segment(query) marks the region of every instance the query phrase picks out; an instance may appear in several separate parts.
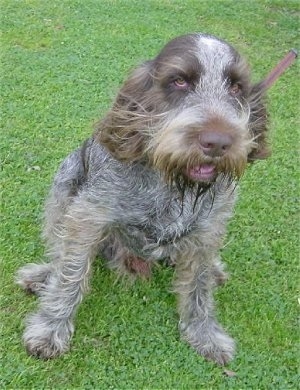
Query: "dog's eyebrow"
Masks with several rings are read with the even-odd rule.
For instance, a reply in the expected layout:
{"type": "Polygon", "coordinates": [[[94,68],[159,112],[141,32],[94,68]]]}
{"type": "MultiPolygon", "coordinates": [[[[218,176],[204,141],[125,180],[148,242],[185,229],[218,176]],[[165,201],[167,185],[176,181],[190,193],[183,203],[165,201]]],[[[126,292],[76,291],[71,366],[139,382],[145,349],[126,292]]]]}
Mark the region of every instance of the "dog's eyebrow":
{"type": "Polygon", "coordinates": [[[186,53],[186,55],[174,55],[169,57],[161,58],[157,63],[156,70],[156,77],[162,81],[166,81],[173,77],[180,76],[185,77],[191,80],[197,81],[199,78],[201,73],[203,73],[203,69],[199,61],[196,56],[190,53],[186,53]]]}
{"type": "Polygon", "coordinates": [[[226,66],[223,72],[224,78],[224,79],[228,79],[233,82],[239,82],[243,85],[246,86],[249,84],[250,80],[250,73],[247,65],[241,58],[237,57],[236,57],[234,61],[226,66]]]}

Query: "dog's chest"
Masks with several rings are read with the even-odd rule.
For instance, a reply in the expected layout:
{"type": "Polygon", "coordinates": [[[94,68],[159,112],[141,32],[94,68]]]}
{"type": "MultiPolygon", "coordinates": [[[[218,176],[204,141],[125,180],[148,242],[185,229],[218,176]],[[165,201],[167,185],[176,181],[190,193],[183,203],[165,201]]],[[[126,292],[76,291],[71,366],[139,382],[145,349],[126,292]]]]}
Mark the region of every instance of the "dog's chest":
{"type": "Polygon", "coordinates": [[[129,248],[139,256],[151,259],[157,259],[168,255],[170,251],[170,247],[175,245],[177,241],[186,236],[198,226],[201,219],[199,208],[193,209],[193,203],[186,201],[183,203],[175,197],[171,200],[166,201],[163,197],[157,197],[151,200],[148,193],[147,201],[147,204],[137,204],[136,210],[144,210],[139,215],[135,215],[135,218],[131,218],[127,223],[122,225],[120,232],[122,239],[129,248]]]}
{"type": "Polygon", "coordinates": [[[100,165],[93,162],[89,180],[89,184],[95,195],[94,203],[98,203],[103,207],[104,201],[112,220],[110,228],[118,235],[126,247],[143,258],[156,259],[167,256],[171,248],[181,239],[189,234],[195,229],[205,230],[215,213],[215,203],[210,192],[204,193],[195,204],[195,192],[187,188],[183,199],[176,187],[171,187],[167,185],[159,173],[141,164],[123,164],[113,159],[100,145],[95,145],[94,153],[97,161],[101,161],[100,165]]]}

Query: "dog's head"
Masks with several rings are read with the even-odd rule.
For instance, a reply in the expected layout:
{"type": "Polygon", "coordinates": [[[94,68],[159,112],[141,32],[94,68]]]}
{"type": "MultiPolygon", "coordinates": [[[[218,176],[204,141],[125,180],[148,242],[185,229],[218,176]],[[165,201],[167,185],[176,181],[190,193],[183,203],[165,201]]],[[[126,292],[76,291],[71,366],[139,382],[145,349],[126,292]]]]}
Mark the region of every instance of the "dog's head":
{"type": "Polygon", "coordinates": [[[224,175],[234,179],[240,177],[248,162],[267,157],[268,153],[266,142],[267,116],[263,98],[263,88],[258,84],[251,84],[248,66],[235,49],[223,41],[212,36],[200,34],[191,34],[176,38],[168,43],[154,59],[146,62],[136,69],[122,87],[111,110],[100,123],[95,135],[96,139],[107,148],[116,159],[129,162],[140,161],[147,163],[163,172],[168,180],[182,180],[192,183],[202,183],[206,185],[215,181],[217,175],[224,175]]]}

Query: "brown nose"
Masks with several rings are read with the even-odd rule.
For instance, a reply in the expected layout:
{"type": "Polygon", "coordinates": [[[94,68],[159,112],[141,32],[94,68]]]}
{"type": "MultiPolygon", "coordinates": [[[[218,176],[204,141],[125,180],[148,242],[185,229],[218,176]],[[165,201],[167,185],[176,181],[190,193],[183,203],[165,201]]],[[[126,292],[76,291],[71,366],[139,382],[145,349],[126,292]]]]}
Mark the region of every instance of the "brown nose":
{"type": "Polygon", "coordinates": [[[216,131],[202,131],[199,137],[200,146],[204,154],[211,157],[221,157],[229,150],[233,143],[233,137],[229,134],[216,131]]]}

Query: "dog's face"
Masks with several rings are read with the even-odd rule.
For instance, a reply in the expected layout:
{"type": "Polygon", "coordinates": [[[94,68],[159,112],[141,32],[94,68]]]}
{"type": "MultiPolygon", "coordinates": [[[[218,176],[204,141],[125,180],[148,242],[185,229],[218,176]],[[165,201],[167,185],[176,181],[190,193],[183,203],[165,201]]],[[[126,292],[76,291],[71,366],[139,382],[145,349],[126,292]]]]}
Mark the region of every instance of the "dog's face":
{"type": "Polygon", "coordinates": [[[180,178],[189,183],[212,183],[218,175],[225,175],[234,178],[240,177],[249,161],[266,157],[267,151],[265,135],[267,130],[266,115],[260,84],[251,85],[248,67],[239,54],[228,44],[212,36],[197,34],[191,34],[174,39],[166,45],[156,58],[145,63],[136,69],[121,89],[112,109],[100,124],[96,137],[117,159],[125,161],[144,161],[165,174],[166,179],[172,181],[180,178]]]}

